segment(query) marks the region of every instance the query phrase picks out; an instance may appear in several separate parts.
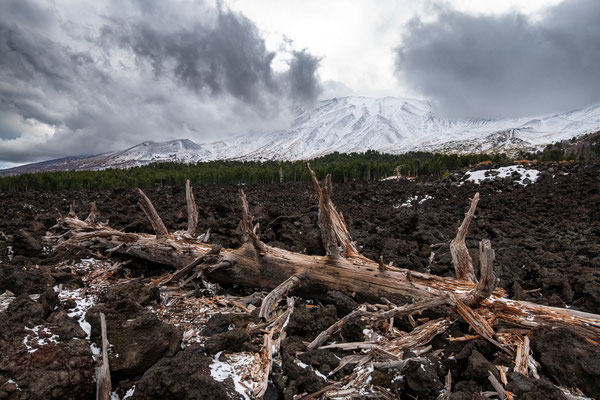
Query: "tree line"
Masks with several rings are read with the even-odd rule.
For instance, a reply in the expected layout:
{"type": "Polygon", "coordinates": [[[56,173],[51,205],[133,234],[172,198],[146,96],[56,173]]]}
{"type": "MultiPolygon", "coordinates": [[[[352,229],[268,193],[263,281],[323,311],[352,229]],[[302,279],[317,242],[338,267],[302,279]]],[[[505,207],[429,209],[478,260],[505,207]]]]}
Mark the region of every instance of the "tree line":
{"type": "MultiPolygon", "coordinates": [[[[125,169],[108,169],[96,171],[69,171],[29,173],[0,178],[0,191],[62,190],[109,189],[139,187],[151,187],[165,185],[183,185],[186,179],[190,179],[193,184],[255,184],[310,181],[310,177],[304,161],[229,161],[221,160],[193,164],[159,163],[125,169]]],[[[363,153],[334,153],[310,160],[311,167],[321,179],[329,172],[334,182],[367,181],[376,181],[395,174],[396,170],[405,176],[440,176],[453,170],[485,161],[507,161],[508,157],[502,154],[471,154],[463,155],[420,152],[412,152],[396,155],[382,153],[375,151],[368,151],[363,153]]]]}

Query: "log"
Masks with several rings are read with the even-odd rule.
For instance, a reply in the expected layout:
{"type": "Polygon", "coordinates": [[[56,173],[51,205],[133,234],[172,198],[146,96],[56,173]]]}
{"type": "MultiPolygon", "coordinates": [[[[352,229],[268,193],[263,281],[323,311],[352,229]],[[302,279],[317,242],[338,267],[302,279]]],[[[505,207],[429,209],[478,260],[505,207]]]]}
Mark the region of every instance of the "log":
{"type": "MultiPolygon", "coordinates": [[[[270,291],[295,274],[303,275],[303,284],[297,293],[309,297],[318,298],[330,290],[335,290],[364,299],[378,299],[385,297],[399,303],[418,302],[441,298],[450,294],[462,302],[463,317],[481,334],[489,333],[485,327],[487,320],[497,323],[505,322],[516,328],[530,329],[540,325],[575,324],[585,330],[596,339],[600,334],[600,316],[574,310],[543,306],[527,302],[507,299],[504,291],[499,288],[493,289],[490,295],[474,306],[470,301],[477,286],[471,280],[436,276],[387,265],[385,271],[381,271],[379,263],[368,259],[353,250],[352,242],[341,216],[330,203],[323,202],[323,216],[329,215],[333,222],[326,230],[330,236],[332,229],[345,251],[337,256],[314,256],[296,253],[270,246],[262,242],[256,233],[257,227],[252,225],[252,219],[244,193],[240,190],[240,200],[242,207],[242,235],[245,243],[238,249],[223,249],[217,257],[216,266],[204,269],[204,276],[215,283],[234,284],[255,289],[270,291]]],[[[83,247],[94,251],[111,249],[115,252],[179,268],[205,255],[211,250],[211,246],[177,233],[165,234],[166,230],[157,229],[157,235],[128,233],[121,232],[100,224],[92,225],[75,217],[60,217],[53,230],[62,232],[48,235],[45,239],[56,249],[65,246],[83,247]]],[[[459,232],[458,239],[463,239],[478,198],[476,194],[459,232]]],[[[149,199],[143,208],[153,210],[149,199]]],[[[482,287],[489,293],[490,286],[484,283],[482,287]]],[[[486,334],[491,340],[496,340],[493,334],[486,334]]],[[[139,189],[141,199],[147,198],[139,189]]]]}
{"type": "Polygon", "coordinates": [[[476,193],[472,200],[468,211],[462,223],[458,229],[456,237],[450,242],[450,250],[457,279],[462,280],[466,280],[472,282],[477,282],[474,271],[472,259],[465,244],[465,240],[469,225],[474,216],[475,209],[479,200],[479,193],[476,193]]]}
{"type": "Polygon", "coordinates": [[[195,202],[194,197],[191,186],[189,178],[186,182],[186,203],[188,220],[187,223],[187,229],[186,234],[190,237],[194,237],[195,233],[198,223],[198,215],[197,206],[195,202]]]}
{"type": "Polygon", "coordinates": [[[169,233],[161,218],[155,209],[152,203],[148,197],[144,193],[141,189],[137,188],[138,195],[140,196],[140,200],[139,205],[143,210],[150,222],[153,229],[156,234],[157,238],[165,237],[169,235],[169,233]]]}
{"type": "Polygon", "coordinates": [[[111,388],[112,390],[110,371],[108,356],[108,347],[109,345],[107,337],[107,333],[106,322],[104,313],[100,312],[102,346],[102,365],[96,369],[96,400],[110,400],[111,396],[111,388]]]}

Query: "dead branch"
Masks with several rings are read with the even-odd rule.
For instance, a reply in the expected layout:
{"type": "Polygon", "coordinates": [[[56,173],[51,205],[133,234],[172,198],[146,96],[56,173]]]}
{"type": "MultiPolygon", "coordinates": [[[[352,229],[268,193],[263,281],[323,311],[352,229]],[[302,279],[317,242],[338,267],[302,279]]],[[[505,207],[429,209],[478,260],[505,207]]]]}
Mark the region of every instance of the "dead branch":
{"type": "Polygon", "coordinates": [[[319,182],[314,171],[310,167],[309,162],[306,165],[311,177],[318,198],[319,206],[319,226],[324,247],[327,251],[327,255],[334,258],[339,256],[338,240],[342,246],[347,257],[360,257],[360,254],[350,235],[343,218],[342,214],[336,210],[331,200],[332,185],[331,184],[331,174],[327,175],[324,181],[319,182]]]}
{"type": "Polygon", "coordinates": [[[492,264],[495,257],[495,253],[491,246],[491,242],[486,239],[480,241],[480,278],[475,289],[472,292],[472,298],[467,302],[471,305],[478,305],[482,300],[491,296],[497,284],[497,279],[492,264]]]}
{"type": "Polygon", "coordinates": [[[263,319],[268,320],[274,308],[276,307],[280,300],[296,287],[301,286],[301,281],[298,275],[293,275],[274,289],[264,298],[260,308],[259,317],[263,319]]]}
{"type": "Polygon", "coordinates": [[[508,398],[505,390],[502,384],[499,382],[491,371],[488,371],[489,374],[488,379],[493,387],[500,398],[501,400],[505,400],[508,398]]]}
{"type": "Polygon", "coordinates": [[[334,227],[330,208],[329,206],[332,189],[331,176],[329,173],[321,183],[319,181],[307,162],[307,167],[309,170],[318,198],[319,206],[318,219],[318,223],[324,247],[328,256],[334,258],[340,257],[340,251],[334,227]]]}
{"type": "Polygon", "coordinates": [[[495,333],[493,329],[486,320],[479,314],[474,311],[460,300],[453,295],[451,295],[456,307],[456,309],[459,314],[473,329],[477,333],[488,341],[507,353],[513,357],[515,353],[511,349],[497,341],[495,333]]]}
{"type": "Polygon", "coordinates": [[[186,182],[186,200],[188,221],[187,222],[187,232],[186,232],[189,237],[194,237],[195,233],[198,223],[198,215],[197,206],[195,202],[194,197],[191,186],[189,178],[186,182]]]}
{"type": "Polygon", "coordinates": [[[109,345],[107,337],[107,331],[105,317],[104,313],[100,312],[102,346],[102,365],[96,369],[96,400],[109,400],[111,397],[111,393],[112,389],[110,371],[108,356],[108,347],[109,345]]]}
{"type": "Polygon", "coordinates": [[[258,254],[263,255],[267,252],[267,246],[262,242],[256,233],[258,226],[253,226],[253,218],[249,211],[248,202],[243,189],[239,189],[239,193],[242,211],[241,229],[242,233],[242,242],[244,243],[251,242],[254,248],[258,254]]]}
{"type": "Polygon", "coordinates": [[[159,215],[156,211],[152,203],[148,197],[144,193],[141,189],[137,188],[138,195],[140,196],[140,200],[139,205],[143,210],[150,222],[154,231],[156,234],[157,238],[165,237],[169,235],[169,233],[167,229],[159,215]]]}
{"type": "Polygon", "coordinates": [[[450,242],[450,250],[457,279],[462,280],[466,280],[472,282],[477,282],[474,271],[472,259],[465,244],[465,240],[469,225],[474,216],[475,209],[479,200],[479,193],[476,193],[473,198],[469,209],[462,223],[458,229],[456,237],[450,242]]]}
{"type": "Polygon", "coordinates": [[[95,223],[97,219],[98,214],[97,209],[96,202],[93,202],[91,203],[90,212],[88,216],[85,220],[84,222],[91,225],[95,223]]]}

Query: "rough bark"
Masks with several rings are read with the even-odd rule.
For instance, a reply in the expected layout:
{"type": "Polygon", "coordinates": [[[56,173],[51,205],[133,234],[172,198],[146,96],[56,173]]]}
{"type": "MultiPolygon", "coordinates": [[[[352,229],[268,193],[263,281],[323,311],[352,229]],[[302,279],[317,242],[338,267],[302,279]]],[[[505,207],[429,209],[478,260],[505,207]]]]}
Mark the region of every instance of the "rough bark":
{"type": "Polygon", "coordinates": [[[475,209],[479,200],[479,193],[476,193],[473,198],[470,206],[461,225],[458,229],[456,237],[450,242],[450,250],[457,279],[464,280],[476,283],[477,282],[474,271],[472,259],[465,244],[465,240],[469,225],[474,216],[475,209]]]}
{"type": "Polygon", "coordinates": [[[186,201],[188,221],[187,222],[187,232],[186,232],[189,237],[194,237],[195,233],[198,223],[198,215],[197,206],[195,202],[194,197],[191,186],[190,180],[186,180],[186,201]]]}
{"type": "Polygon", "coordinates": [[[102,348],[102,365],[96,369],[96,400],[110,400],[111,396],[111,380],[108,356],[108,347],[109,345],[107,337],[107,331],[105,317],[104,313],[100,313],[102,348]]]}
{"type": "Polygon", "coordinates": [[[137,188],[137,191],[140,197],[140,201],[139,204],[148,218],[157,237],[158,238],[164,237],[169,235],[169,233],[161,218],[155,209],[152,203],[148,197],[144,193],[141,189],[137,188]]]}
{"type": "MultiPolygon", "coordinates": [[[[337,220],[326,231],[333,232],[344,248],[344,254],[323,257],[300,254],[269,246],[262,242],[256,233],[257,227],[252,225],[252,219],[244,192],[240,191],[243,218],[241,224],[244,243],[239,249],[223,249],[212,264],[203,269],[203,276],[215,282],[237,285],[270,291],[295,274],[303,276],[303,284],[297,293],[311,297],[318,297],[330,290],[336,290],[365,299],[378,299],[383,297],[405,303],[409,301],[420,302],[437,299],[452,295],[458,311],[473,327],[477,333],[498,345],[493,330],[489,331],[490,324],[505,322],[520,328],[529,329],[544,324],[577,324],[595,335],[600,334],[600,316],[573,310],[543,306],[527,302],[509,300],[502,289],[492,289],[495,279],[491,279],[491,249],[486,245],[481,245],[484,256],[482,268],[483,277],[478,286],[470,280],[436,276],[391,266],[382,271],[378,262],[367,259],[353,250],[351,239],[341,217],[330,202],[320,195],[324,216],[329,215],[330,221],[337,220]],[[477,303],[472,303],[473,293],[484,292],[477,303]]],[[[94,250],[107,250],[179,268],[201,258],[211,251],[211,246],[178,233],[166,234],[166,228],[157,230],[157,235],[126,233],[118,231],[99,223],[88,223],[75,217],[61,217],[54,229],[64,231],[59,234],[46,238],[57,248],[63,246],[85,247],[94,250]]],[[[477,200],[477,195],[473,201],[457,237],[463,239],[477,200]]],[[[141,198],[146,200],[143,210],[154,210],[149,199],[140,191],[141,198]]],[[[386,317],[399,316],[392,311],[386,317]]],[[[150,220],[160,221],[159,217],[150,220]]]]}

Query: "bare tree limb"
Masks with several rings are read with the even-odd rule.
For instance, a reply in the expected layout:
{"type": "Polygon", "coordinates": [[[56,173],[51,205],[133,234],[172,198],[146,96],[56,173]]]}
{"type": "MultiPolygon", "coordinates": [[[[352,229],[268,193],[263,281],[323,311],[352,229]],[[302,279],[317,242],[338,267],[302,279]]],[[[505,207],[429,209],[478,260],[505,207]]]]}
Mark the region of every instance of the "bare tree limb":
{"type": "Polygon", "coordinates": [[[272,312],[281,299],[289,293],[293,289],[301,285],[301,281],[298,275],[293,275],[274,289],[263,299],[259,313],[259,317],[268,320],[272,312]]]}
{"type": "Polygon", "coordinates": [[[195,233],[198,223],[198,215],[197,206],[195,202],[194,197],[191,186],[189,178],[186,182],[186,200],[188,221],[187,222],[187,236],[194,237],[195,233]]]}
{"type": "Polygon", "coordinates": [[[480,241],[480,278],[475,289],[471,293],[471,299],[469,302],[470,305],[477,305],[483,300],[491,296],[497,284],[497,279],[493,267],[493,261],[495,257],[495,253],[491,246],[491,242],[486,239],[480,241]]]}
{"type": "Polygon", "coordinates": [[[93,224],[96,222],[98,213],[97,211],[96,202],[92,202],[91,204],[89,216],[83,221],[89,224],[93,224]]]}
{"type": "Polygon", "coordinates": [[[475,283],[477,282],[474,271],[472,259],[465,244],[465,240],[469,225],[474,216],[475,209],[479,200],[479,193],[476,193],[473,198],[469,209],[462,223],[458,229],[456,237],[450,242],[450,250],[456,274],[457,279],[470,281],[475,283]]]}
{"type": "Polygon", "coordinates": [[[246,196],[242,188],[241,190],[240,188],[239,193],[242,211],[241,229],[242,233],[242,242],[246,243],[249,242],[251,243],[258,254],[263,255],[267,252],[267,246],[261,241],[256,232],[258,226],[253,226],[253,218],[250,213],[248,204],[246,196]]]}
{"type": "Polygon", "coordinates": [[[157,238],[165,237],[169,235],[168,231],[162,220],[150,200],[141,189],[137,188],[137,192],[140,197],[139,205],[143,210],[150,222],[154,231],[156,234],[157,238]]]}

